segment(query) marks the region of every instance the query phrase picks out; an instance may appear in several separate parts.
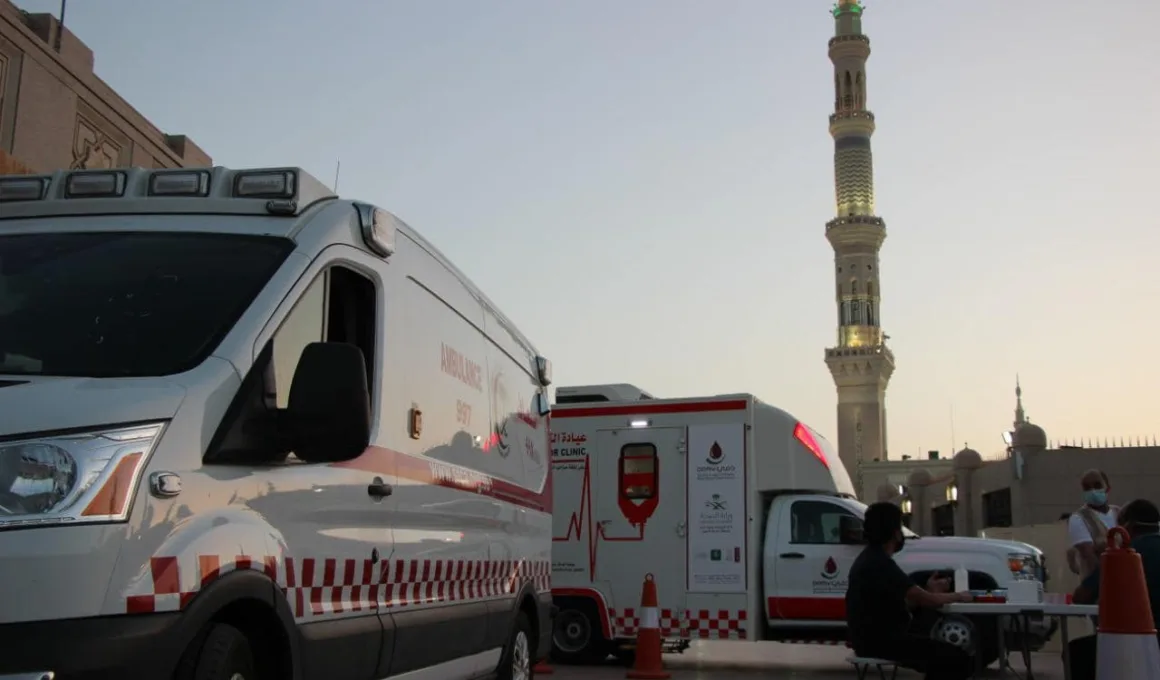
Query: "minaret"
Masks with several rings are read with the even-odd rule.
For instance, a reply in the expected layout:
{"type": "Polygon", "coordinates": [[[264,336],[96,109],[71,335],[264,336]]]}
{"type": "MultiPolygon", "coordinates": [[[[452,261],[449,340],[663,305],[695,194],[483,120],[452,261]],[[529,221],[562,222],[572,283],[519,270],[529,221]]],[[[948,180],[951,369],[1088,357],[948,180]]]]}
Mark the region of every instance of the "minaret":
{"type": "Polygon", "coordinates": [[[1015,419],[1013,425],[1013,431],[1026,422],[1025,411],[1021,399],[1022,393],[1019,378],[1017,373],[1015,393],[1017,400],[1016,399],[1015,419]]]}
{"type": "Polygon", "coordinates": [[[836,346],[826,350],[826,362],[837,387],[838,451],[847,469],[857,481],[859,496],[866,496],[861,486],[860,461],[887,460],[885,392],[895,364],[880,323],[879,251],[886,235],[884,221],[875,215],[871,137],[875,129],[874,115],[866,108],[866,63],[871,51],[869,39],[862,33],[863,8],[858,0],[840,0],[834,8],[835,35],[829,42],[829,56],[834,66],[835,110],[828,120],[835,145],[834,161],[837,216],[826,224],[826,236],[835,251],[835,299],[838,311],[838,336],[836,346]]]}

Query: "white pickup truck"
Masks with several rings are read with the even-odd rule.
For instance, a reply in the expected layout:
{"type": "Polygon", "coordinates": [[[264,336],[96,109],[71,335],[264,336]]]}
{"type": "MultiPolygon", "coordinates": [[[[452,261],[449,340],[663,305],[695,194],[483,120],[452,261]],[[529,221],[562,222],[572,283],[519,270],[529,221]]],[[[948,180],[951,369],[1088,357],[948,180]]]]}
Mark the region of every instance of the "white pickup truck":
{"type": "MultiPolygon", "coordinates": [[[[845,597],[848,570],[861,549],[861,522],[866,505],[855,499],[850,477],[830,444],[818,433],[789,414],[746,394],[680,399],[656,399],[629,384],[558,388],[551,419],[554,498],[553,599],[559,608],[553,639],[554,656],[562,663],[595,663],[610,654],[629,659],[637,629],[642,580],[649,572],[656,578],[663,635],[671,651],[681,651],[696,639],[766,640],[835,644],[846,640],[845,597]]],[[[911,532],[896,561],[921,585],[931,574],[966,567],[971,590],[1001,590],[1017,579],[1046,579],[1041,550],[1023,543],[963,537],[919,537],[911,532]]],[[[932,623],[932,634],[977,651],[988,665],[999,655],[995,622],[945,614],[932,623]]],[[[1055,632],[1050,624],[1031,624],[1031,647],[1039,648],[1055,632]]]]}

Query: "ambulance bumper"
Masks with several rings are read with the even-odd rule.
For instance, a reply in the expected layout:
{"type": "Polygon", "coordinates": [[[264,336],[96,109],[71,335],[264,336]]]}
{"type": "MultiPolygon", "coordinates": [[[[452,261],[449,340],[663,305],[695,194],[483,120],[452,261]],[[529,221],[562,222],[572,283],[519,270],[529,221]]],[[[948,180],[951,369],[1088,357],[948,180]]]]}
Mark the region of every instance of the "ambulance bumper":
{"type": "Polygon", "coordinates": [[[0,680],[104,680],[168,678],[176,661],[162,652],[180,614],[173,613],[0,624],[0,680]]]}

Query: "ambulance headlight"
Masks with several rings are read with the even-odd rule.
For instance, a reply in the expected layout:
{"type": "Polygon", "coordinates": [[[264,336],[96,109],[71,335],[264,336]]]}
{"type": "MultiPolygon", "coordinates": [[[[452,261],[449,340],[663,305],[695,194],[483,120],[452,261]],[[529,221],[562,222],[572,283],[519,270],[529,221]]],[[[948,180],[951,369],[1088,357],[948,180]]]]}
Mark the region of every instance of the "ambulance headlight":
{"type": "Polygon", "coordinates": [[[163,423],[150,424],[0,443],[0,527],[126,521],[141,473],[163,429],[163,423]]]}

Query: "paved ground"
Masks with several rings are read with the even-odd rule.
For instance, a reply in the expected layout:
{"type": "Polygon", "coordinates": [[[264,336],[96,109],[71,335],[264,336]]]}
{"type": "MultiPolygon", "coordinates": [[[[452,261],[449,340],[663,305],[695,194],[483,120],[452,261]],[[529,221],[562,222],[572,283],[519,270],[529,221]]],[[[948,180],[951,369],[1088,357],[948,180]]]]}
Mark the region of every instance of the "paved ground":
{"type": "MultiPolygon", "coordinates": [[[[850,652],[843,647],[770,643],[711,642],[695,644],[682,655],[665,655],[666,670],[672,673],[673,680],[739,680],[758,677],[771,680],[798,678],[817,680],[852,680],[856,677],[852,668],[844,660],[850,652]]],[[[554,680],[587,680],[623,678],[626,670],[622,667],[611,665],[597,668],[576,668],[556,666],[552,675],[536,677],[554,680]]],[[[1036,680],[1063,680],[1062,664],[1057,654],[1035,654],[1032,662],[1036,680]]],[[[900,670],[898,680],[917,680],[921,674],[900,670]]],[[[984,677],[995,678],[1012,676],[990,669],[984,677]]],[[[1022,670],[1021,661],[1015,661],[1015,667],[1022,670]]]]}

